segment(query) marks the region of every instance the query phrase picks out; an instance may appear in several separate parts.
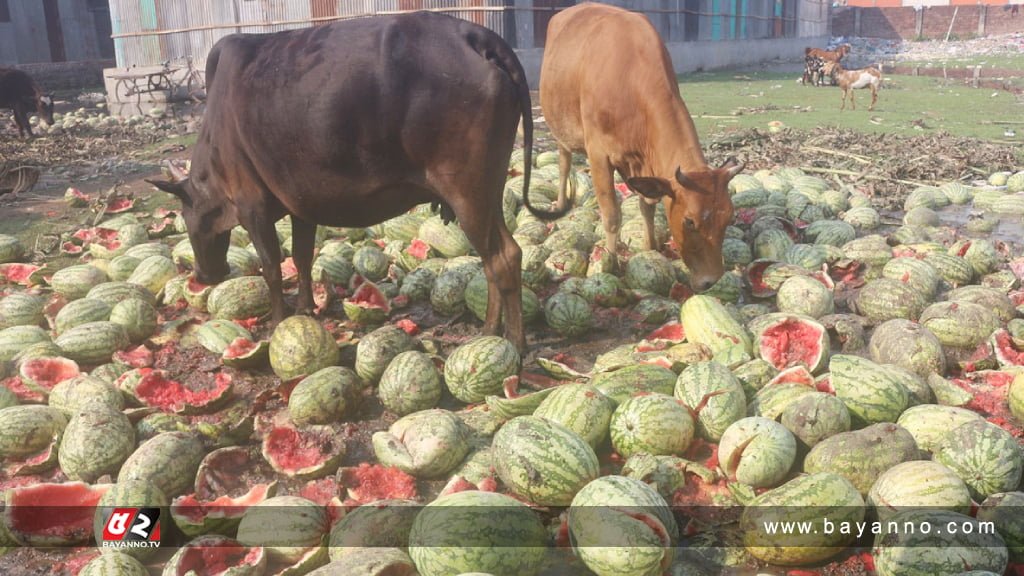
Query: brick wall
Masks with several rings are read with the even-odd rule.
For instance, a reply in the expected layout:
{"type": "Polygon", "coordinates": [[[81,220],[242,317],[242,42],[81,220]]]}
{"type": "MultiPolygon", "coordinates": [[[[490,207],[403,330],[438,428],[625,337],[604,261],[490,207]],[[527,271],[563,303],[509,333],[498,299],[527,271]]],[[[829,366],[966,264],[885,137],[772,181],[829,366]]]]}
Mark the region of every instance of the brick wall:
{"type": "Polygon", "coordinates": [[[116,67],[115,60],[98,60],[94,61],[52,63],[21,64],[13,67],[23,70],[32,76],[43,89],[48,91],[59,90],[78,90],[102,87],[104,83],[103,78],[103,69],[116,67]]]}
{"type": "MultiPolygon", "coordinates": [[[[952,24],[952,35],[961,39],[978,36],[980,23],[984,14],[984,33],[988,35],[1024,32],[1024,10],[1015,13],[1011,6],[996,6],[963,5],[959,6],[937,6],[921,8],[921,36],[930,39],[944,39],[952,24]]],[[[832,35],[837,36],[855,36],[892,39],[915,39],[918,35],[917,24],[918,10],[911,7],[849,7],[834,10],[832,18],[832,35]]]]}

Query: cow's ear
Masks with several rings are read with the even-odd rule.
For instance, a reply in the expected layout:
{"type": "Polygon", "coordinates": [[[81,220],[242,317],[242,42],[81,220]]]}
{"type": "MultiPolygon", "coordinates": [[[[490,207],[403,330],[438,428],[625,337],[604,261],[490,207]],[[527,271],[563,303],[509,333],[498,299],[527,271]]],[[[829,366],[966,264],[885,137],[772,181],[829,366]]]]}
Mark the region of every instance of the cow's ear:
{"type": "Polygon", "coordinates": [[[183,203],[190,203],[191,201],[188,193],[187,184],[187,180],[177,181],[178,182],[170,181],[156,180],[146,179],[145,181],[163,191],[171,194],[181,199],[183,203]]]}
{"type": "Polygon", "coordinates": [[[655,200],[661,199],[663,197],[672,194],[671,185],[667,180],[655,177],[632,177],[627,180],[627,184],[629,188],[646,197],[655,200]]]}

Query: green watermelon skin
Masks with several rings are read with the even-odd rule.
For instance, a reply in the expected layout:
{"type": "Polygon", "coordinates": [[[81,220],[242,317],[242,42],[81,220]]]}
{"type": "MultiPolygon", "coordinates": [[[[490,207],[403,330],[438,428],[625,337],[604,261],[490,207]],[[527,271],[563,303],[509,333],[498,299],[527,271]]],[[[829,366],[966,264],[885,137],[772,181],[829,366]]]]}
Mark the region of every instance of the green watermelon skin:
{"type": "Polygon", "coordinates": [[[520,369],[521,359],[514,345],[506,339],[495,336],[483,336],[463,345],[453,351],[445,363],[444,374],[446,385],[454,396],[465,403],[483,402],[488,395],[500,393],[505,378],[518,374],[520,369]]]}
{"type": "Polygon", "coordinates": [[[71,418],[62,438],[58,455],[61,469],[70,479],[93,483],[106,473],[115,476],[122,465],[135,449],[135,430],[128,418],[122,413],[113,409],[92,404],[71,418]]]}
{"type": "Polygon", "coordinates": [[[97,365],[109,362],[114,352],[126,348],[130,343],[127,331],[121,325],[108,321],[98,321],[84,324],[75,327],[57,337],[53,342],[61,349],[65,356],[83,365],[97,365]]]}
{"type": "Polygon", "coordinates": [[[233,320],[238,319],[245,319],[262,316],[270,312],[270,293],[269,288],[262,276],[246,276],[239,278],[229,279],[214,287],[207,300],[207,308],[214,318],[233,320]]]}
{"type": "Polygon", "coordinates": [[[409,554],[421,576],[451,576],[475,572],[513,576],[537,576],[547,550],[547,533],[539,518],[527,506],[508,496],[490,492],[464,491],[439,498],[422,509],[413,524],[409,536],[409,554]]]}
{"type": "Polygon", "coordinates": [[[910,405],[910,392],[899,379],[890,376],[885,367],[866,359],[850,355],[837,354],[832,357],[829,364],[830,380],[836,394],[846,405],[855,421],[861,425],[889,422],[896,422],[899,417],[910,405]]]}
{"type": "Polygon", "coordinates": [[[608,436],[609,426],[616,404],[591,384],[566,384],[557,387],[545,397],[533,412],[534,416],[546,419],[561,424],[579,435],[596,450],[608,436]]]}
{"type": "Polygon", "coordinates": [[[424,353],[414,350],[399,353],[388,365],[381,377],[378,386],[378,395],[383,405],[389,410],[401,416],[436,407],[441,400],[444,386],[440,373],[431,357],[424,353]]]}
{"type": "Polygon", "coordinates": [[[598,459],[593,449],[578,435],[562,425],[534,416],[520,416],[509,421],[495,434],[492,446],[495,470],[504,484],[520,497],[541,506],[567,506],[581,488],[599,475],[598,459]]]}
{"type": "Polygon", "coordinates": [[[414,349],[415,343],[412,338],[397,326],[387,325],[372,331],[368,334],[358,343],[356,352],[355,371],[362,379],[369,383],[376,383],[380,378],[392,360],[399,354],[414,349]]]}
{"type": "Polygon", "coordinates": [[[1006,569],[1008,562],[1008,553],[1003,539],[997,534],[987,534],[976,519],[952,511],[911,509],[897,512],[890,521],[898,525],[929,526],[928,534],[923,528],[909,532],[877,535],[873,554],[876,573],[880,576],[932,576],[950,574],[960,574],[968,570],[984,570],[1002,574],[1006,569]],[[959,534],[949,534],[945,531],[952,522],[959,534]]]}
{"type": "Polygon", "coordinates": [[[199,344],[212,353],[222,355],[232,342],[239,338],[253,339],[250,332],[240,325],[232,321],[223,319],[211,319],[200,326],[196,331],[196,338],[199,344]]]}
{"type": "Polygon", "coordinates": [[[909,431],[914,438],[920,450],[930,453],[934,451],[948,434],[962,424],[973,421],[982,419],[978,413],[964,408],[934,404],[923,404],[908,408],[898,419],[897,424],[909,431]]]}
{"type": "Polygon", "coordinates": [[[0,364],[8,362],[12,360],[25,348],[33,344],[50,342],[50,337],[40,326],[14,326],[0,331],[0,364]]]}
{"type": "MultiPolygon", "coordinates": [[[[161,518],[167,518],[165,513],[171,501],[157,487],[146,481],[134,480],[116,482],[103,496],[97,504],[93,527],[93,537],[98,546],[102,546],[103,529],[115,508],[120,507],[155,507],[161,509],[161,518]]],[[[127,556],[137,560],[144,560],[153,556],[156,550],[147,548],[119,549],[111,548],[101,548],[102,555],[116,557],[127,556]]]]}
{"type": "Polygon", "coordinates": [[[0,299],[0,330],[16,326],[39,326],[44,320],[44,308],[46,301],[43,297],[24,293],[12,293],[0,299]]]}
{"type": "Polygon", "coordinates": [[[679,376],[675,384],[674,395],[688,407],[697,413],[697,432],[701,437],[714,442],[719,441],[727,428],[735,422],[746,416],[746,397],[738,380],[726,366],[714,361],[696,363],[687,367],[679,376]]]}
{"type": "Polygon", "coordinates": [[[654,455],[680,455],[689,447],[694,435],[694,422],[688,408],[679,400],[672,396],[661,394],[646,394],[631,398],[619,405],[612,416],[610,426],[612,444],[618,454],[626,458],[638,453],[646,453],[654,455]]]}
{"type": "Polygon", "coordinates": [[[882,473],[875,482],[868,495],[867,505],[873,508],[879,520],[885,522],[902,508],[915,507],[933,509],[945,509],[964,514],[969,513],[971,509],[971,495],[965,483],[951,470],[938,462],[922,460],[901,463],[882,473]]]}
{"type": "Polygon", "coordinates": [[[936,449],[932,458],[948,467],[963,479],[976,501],[981,501],[992,494],[1013,491],[1020,485],[1024,463],[1020,445],[1012,435],[995,424],[979,419],[962,424],[945,436],[936,449]]]}
{"type": "Polygon", "coordinates": [[[105,302],[112,307],[122,301],[131,298],[139,299],[155,306],[156,302],[155,296],[142,286],[122,281],[113,281],[109,282],[105,282],[94,287],[88,293],[85,298],[100,300],[105,302]]]}
{"type": "Polygon", "coordinates": [[[134,269],[126,281],[133,284],[137,284],[147,289],[154,297],[162,291],[167,282],[177,275],[177,267],[169,257],[158,254],[154,254],[143,259],[134,269]]]}
{"type": "Polygon", "coordinates": [[[87,563],[77,575],[81,576],[148,576],[149,572],[144,565],[135,558],[123,552],[116,552],[108,554],[103,554],[87,563]]]}
{"type": "Polygon", "coordinates": [[[363,382],[353,370],[340,366],[330,366],[310,375],[298,383],[289,396],[288,411],[293,422],[300,426],[339,422],[352,411],[363,389],[363,382]]]}
{"type": "Polygon", "coordinates": [[[339,351],[337,343],[331,334],[314,319],[307,316],[292,316],[279,323],[271,337],[269,352],[271,367],[282,381],[288,381],[314,373],[326,367],[336,365],[339,359],[339,351]]]}
{"type": "Polygon", "coordinates": [[[69,301],[85,297],[94,286],[108,281],[108,275],[98,268],[87,264],[80,264],[61,269],[54,273],[50,281],[50,285],[54,292],[62,296],[69,301]]]}
{"type": "Polygon", "coordinates": [[[110,321],[123,327],[131,343],[139,343],[151,336],[157,330],[158,314],[155,308],[145,301],[132,298],[118,303],[111,309],[110,321]]]}
{"type": "Polygon", "coordinates": [[[750,335],[742,325],[732,317],[721,303],[713,297],[697,295],[686,300],[680,310],[680,320],[688,341],[706,345],[714,354],[733,346],[740,346],[748,355],[752,355],[752,340],[750,335]]]}
{"type": "Polygon", "coordinates": [[[86,297],[81,299],[71,301],[60,309],[54,318],[54,328],[56,333],[60,335],[77,326],[89,322],[109,320],[112,306],[101,300],[86,297]]]}
{"type": "Polygon", "coordinates": [[[150,482],[171,499],[192,491],[193,483],[200,464],[205,455],[204,447],[197,436],[184,432],[163,432],[146,441],[125,461],[118,476],[118,481],[141,480],[150,482]]]}
{"type": "Polygon", "coordinates": [[[32,405],[15,405],[0,409],[0,430],[4,430],[0,437],[0,461],[11,459],[16,460],[28,457],[44,450],[56,441],[59,441],[68,423],[68,418],[60,410],[48,406],[32,405]]]}
{"type": "Polygon", "coordinates": [[[919,454],[915,441],[908,431],[895,424],[883,423],[869,426],[859,430],[837,434],[820,442],[811,449],[804,461],[804,472],[811,474],[826,472],[841,475],[854,485],[862,495],[867,495],[879,476],[887,470],[900,463],[918,459],[919,454]]]}
{"type": "Polygon", "coordinates": [[[613,401],[616,405],[625,401],[635,393],[652,392],[667,394],[672,394],[676,384],[677,376],[673,371],[662,366],[651,364],[634,364],[612,371],[597,373],[591,381],[591,385],[613,401]]]}

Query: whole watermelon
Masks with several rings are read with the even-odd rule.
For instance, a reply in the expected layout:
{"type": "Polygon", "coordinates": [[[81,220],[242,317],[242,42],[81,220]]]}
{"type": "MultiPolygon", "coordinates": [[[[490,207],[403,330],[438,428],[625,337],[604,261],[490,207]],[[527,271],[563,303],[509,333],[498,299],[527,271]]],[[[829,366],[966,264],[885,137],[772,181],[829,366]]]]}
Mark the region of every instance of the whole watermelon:
{"type": "Polygon", "coordinates": [[[444,374],[446,385],[453,395],[460,400],[467,403],[481,402],[489,395],[498,393],[502,390],[504,379],[519,373],[521,359],[514,345],[506,339],[495,336],[484,336],[464,344],[453,351],[445,363],[444,374]]]}
{"type": "Polygon", "coordinates": [[[275,329],[271,337],[269,352],[271,365],[275,373],[284,381],[290,380],[308,375],[338,363],[339,351],[336,340],[314,319],[307,316],[293,316],[282,321],[275,329]]]}

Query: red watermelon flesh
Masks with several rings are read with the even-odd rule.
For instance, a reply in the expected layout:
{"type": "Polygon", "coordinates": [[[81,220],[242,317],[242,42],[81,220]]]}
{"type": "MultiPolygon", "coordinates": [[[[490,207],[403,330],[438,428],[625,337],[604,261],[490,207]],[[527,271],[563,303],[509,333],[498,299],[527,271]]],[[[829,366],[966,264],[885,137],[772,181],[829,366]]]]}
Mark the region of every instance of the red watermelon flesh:
{"type": "Polygon", "coordinates": [[[241,517],[250,506],[257,504],[267,499],[272,486],[271,484],[257,484],[244,494],[238,497],[234,497],[226,495],[209,500],[200,500],[197,494],[190,494],[176,498],[172,506],[175,514],[182,516],[196,523],[200,523],[207,517],[224,518],[230,518],[241,517]]]}
{"type": "Polygon", "coordinates": [[[379,308],[390,312],[390,307],[387,298],[377,286],[369,282],[362,282],[348,301],[364,308],[379,308]]]}
{"type": "Polygon", "coordinates": [[[648,334],[645,339],[650,341],[665,340],[675,343],[685,341],[685,332],[680,322],[669,322],[648,334]]]}
{"type": "Polygon", "coordinates": [[[0,385],[8,389],[15,394],[22,403],[45,403],[46,397],[40,390],[28,387],[20,376],[14,376],[1,381],[0,385]]]}
{"type": "Polygon", "coordinates": [[[107,242],[116,241],[119,235],[117,230],[108,228],[98,227],[80,229],[72,234],[72,238],[79,240],[84,245],[94,242],[99,242],[103,243],[107,242]]]}
{"type": "Polygon", "coordinates": [[[798,365],[783,370],[767,383],[766,386],[778,384],[786,384],[790,383],[801,384],[812,387],[816,386],[815,380],[812,374],[802,365],[798,365]]]}
{"type": "Polygon", "coordinates": [[[8,263],[0,265],[0,278],[6,282],[26,286],[31,285],[31,276],[36,272],[43,268],[37,265],[17,263],[8,263]]]}
{"type": "Polygon", "coordinates": [[[14,488],[7,492],[8,505],[5,511],[7,526],[14,535],[26,544],[52,539],[68,543],[88,540],[92,536],[95,507],[110,485],[93,486],[80,482],[46,483],[14,488]]]}
{"type": "Polygon", "coordinates": [[[334,444],[334,439],[321,432],[314,430],[301,430],[288,426],[276,426],[267,433],[263,443],[264,453],[274,460],[277,468],[286,470],[297,471],[314,468],[323,464],[335,456],[336,448],[334,444]]]}
{"type": "Polygon", "coordinates": [[[767,297],[772,296],[775,292],[764,282],[763,277],[764,273],[768,267],[775,263],[768,260],[759,260],[752,263],[747,267],[746,274],[747,280],[751,288],[752,295],[756,297],[767,297]]]}
{"type": "Polygon", "coordinates": [[[65,254],[80,254],[84,251],[83,247],[72,242],[64,242],[61,246],[61,252],[65,254]]]}
{"type": "Polygon", "coordinates": [[[56,462],[54,456],[54,452],[58,447],[59,438],[54,438],[54,441],[45,449],[34,455],[16,462],[11,462],[3,467],[3,472],[8,476],[16,476],[24,470],[36,470],[43,464],[49,462],[56,462]]]}
{"type": "Polygon", "coordinates": [[[417,238],[414,238],[406,250],[407,253],[417,259],[422,260],[426,259],[429,253],[430,247],[427,243],[417,238]]]}
{"type": "Polygon", "coordinates": [[[263,549],[258,547],[246,547],[231,539],[223,538],[215,545],[206,547],[196,546],[188,547],[180,561],[175,576],[183,576],[191,571],[197,574],[216,576],[222,574],[230,569],[245,566],[258,566],[264,555],[263,549]]]}
{"type": "Polygon", "coordinates": [[[108,202],[105,212],[108,214],[114,214],[127,212],[133,209],[135,201],[130,198],[118,198],[108,202]]]}
{"type": "Polygon", "coordinates": [[[1005,329],[999,329],[993,336],[995,352],[998,358],[1004,365],[1015,366],[1024,366],[1024,350],[1019,350],[1015,345],[1009,332],[1005,329]]]}
{"type": "Polygon", "coordinates": [[[138,346],[138,347],[123,351],[119,351],[114,354],[114,360],[118,362],[129,366],[133,368],[143,368],[152,366],[154,362],[154,356],[153,352],[143,345],[138,346]]]}
{"type": "Polygon", "coordinates": [[[298,271],[296,266],[292,257],[289,257],[281,262],[280,266],[283,281],[290,281],[296,279],[298,276],[298,271]]]}
{"type": "Polygon", "coordinates": [[[244,357],[259,347],[259,344],[248,338],[241,336],[232,341],[223,353],[223,357],[228,358],[239,358],[244,357]]]}
{"type": "Polygon", "coordinates": [[[23,380],[26,384],[30,384],[48,391],[61,382],[75,377],[81,374],[78,364],[68,358],[37,358],[24,362],[21,366],[20,371],[23,380]]]}
{"type": "Polygon", "coordinates": [[[822,330],[818,327],[795,318],[788,318],[766,328],[761,335],[759,348],[761,357],[780,370],[799,365],[814,368],[820,360],[822,352],[820,345],[822,330]]]}
{"type": "Polygon", "coordinates": [[[418,499],[416,479],[397,468],[363,462],[356,467],[345,468],[340,471],[339,478],[342,485],[346,488],[348,497],[360,503],[365,503],[385,499],[418,499]]]}
{"type": "Polygon", "coordinates": [[[214,379],[214,387],[196,390],[185,386],[179,382],[169,379],[166,372],[159,370],[154,370],[143,376],[141,380],[135,389],[135,395],[142,403],[148,406],[178,412],[189,409],[197,409],[205,407],[223,398],[230,391],[232,380],[227,373],[218,373],[214,379]]]}

